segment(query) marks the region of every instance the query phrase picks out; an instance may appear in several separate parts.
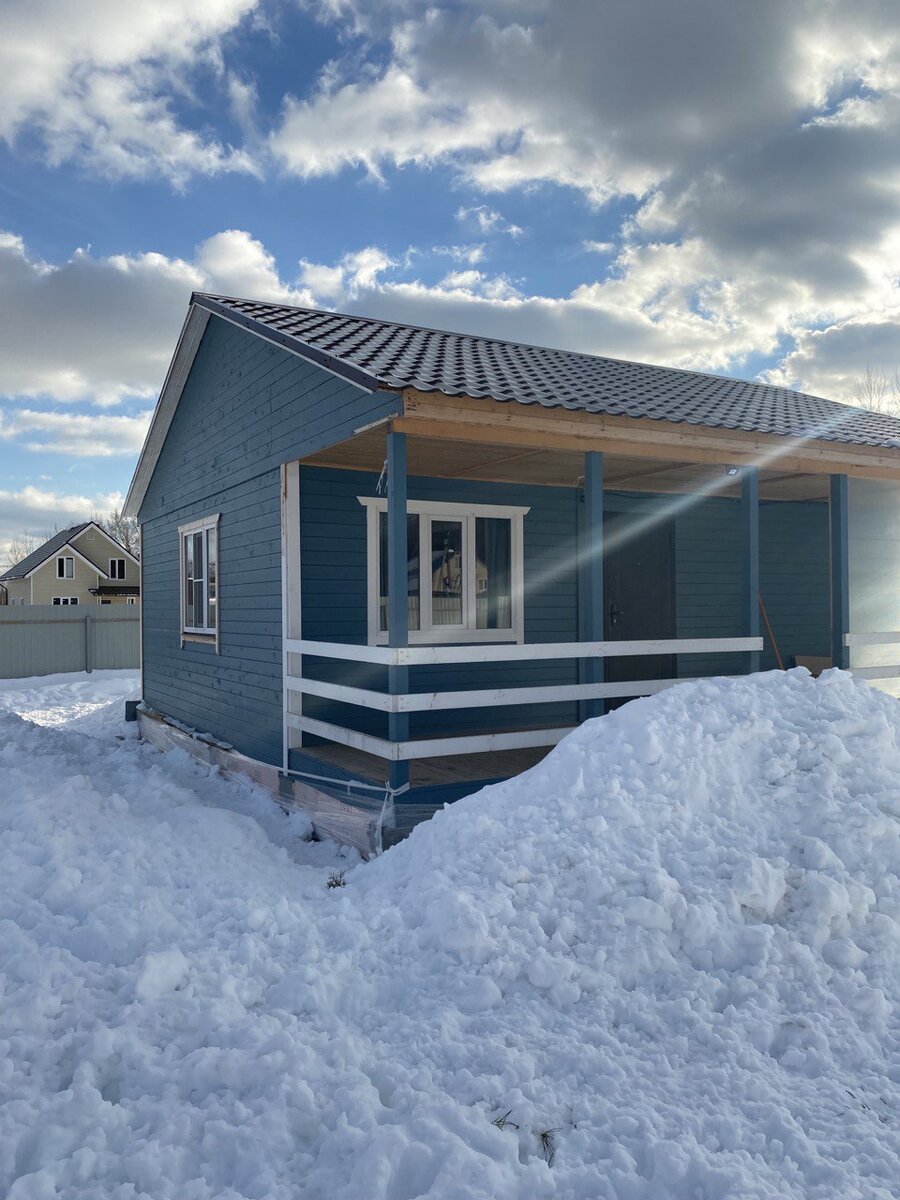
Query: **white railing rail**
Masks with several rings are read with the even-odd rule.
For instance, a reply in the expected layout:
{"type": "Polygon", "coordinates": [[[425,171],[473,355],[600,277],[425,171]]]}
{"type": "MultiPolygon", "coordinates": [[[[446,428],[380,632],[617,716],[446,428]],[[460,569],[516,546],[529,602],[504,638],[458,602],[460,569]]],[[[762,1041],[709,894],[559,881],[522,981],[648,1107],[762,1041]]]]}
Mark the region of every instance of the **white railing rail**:
{"type": "MultiPolygon", "coordinates": [[[[862,633],[847,632],[844,636],[844,643],[849,648],[854,648],[876,646],[887,646],[900,644],[900,631],[885,631],[884,632],[862,633]]],[[[871,680],[900,678],[900,664],[890,664],[888,665],[850,666],[850,673],[858,678],[871,680]]]]}
{"type": "Polygon", "coordinates": [[[724,653],[762,651],[763,637],[723,637],[711,638],[551,643],[474,644],[464,645],[391,647],[315,641],[306,639],[286,639],[285,648],[288,653],[330,658],[388,666],[413,666],[470,663],[538,661],[560,659],[605,658],[668,654],[724,653]]]}
{"type": "MultiPolygon", "coordinates": [[[[761,637],[735,637],[597,642],[391,647],[285,639],[287,654],[314,656],[386,666],[414,666],[468,663],[539,661],[586,658],[613,658],[664,654],[745,653],[763,650],[761,637]]],[[[297,675],[287,675],[285,683],[287,697],[308,695],[387,713],[431,712],[474,707],[511,706],[652,695],[685,679],[664,679],[391,694],[297,675]]],[[[290,711],[284,714],[288,727],[394,761],[555,745],[573,726],[399,741],[395,742],[290,711]]]]}
{"type": "Polygon", "coordinates": [[[848,647],[895,644],[900,643],[900,632],[894,631],[889,632],[855,633],[850,632],[844,635],[844,643],[848,647]]]}

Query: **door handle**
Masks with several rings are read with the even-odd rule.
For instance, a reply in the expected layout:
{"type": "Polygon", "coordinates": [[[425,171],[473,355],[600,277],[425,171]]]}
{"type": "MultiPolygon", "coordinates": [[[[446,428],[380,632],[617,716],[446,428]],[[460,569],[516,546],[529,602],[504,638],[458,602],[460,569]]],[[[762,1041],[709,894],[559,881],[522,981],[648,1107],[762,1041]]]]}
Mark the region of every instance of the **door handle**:
{"type": "Polygon", "coordinates": [[[611,601],[608,607],[609,624],[612,626],[616,625],[621,617],[624,616],[624,611],[611,601]]]}

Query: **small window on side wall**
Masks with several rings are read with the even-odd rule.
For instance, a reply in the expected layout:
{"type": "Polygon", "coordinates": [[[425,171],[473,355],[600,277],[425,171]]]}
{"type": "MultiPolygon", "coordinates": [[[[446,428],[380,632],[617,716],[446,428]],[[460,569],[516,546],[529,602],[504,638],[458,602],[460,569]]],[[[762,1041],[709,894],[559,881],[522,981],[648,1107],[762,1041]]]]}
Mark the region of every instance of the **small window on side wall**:
{"type": "Polygon", "coordinates": [[[110,579],[117,580],[124,580],[126,577],[126,560],[123,558],[110,558],[109,563],[110,567],[109,574],[110,579]]]}
{"type": "Polygon", "coordinates": [[[72,579],[74,576],[74,557],[68,556],[61,556],[57,558],[57,578],[64,579],[72,579]]]}
{"type": "Polygon", "coordinates": [[[218,528],[219,516],[215,515],[179,527],[181,596],[181,628],[183,637],[218,642],[218,528]]]}

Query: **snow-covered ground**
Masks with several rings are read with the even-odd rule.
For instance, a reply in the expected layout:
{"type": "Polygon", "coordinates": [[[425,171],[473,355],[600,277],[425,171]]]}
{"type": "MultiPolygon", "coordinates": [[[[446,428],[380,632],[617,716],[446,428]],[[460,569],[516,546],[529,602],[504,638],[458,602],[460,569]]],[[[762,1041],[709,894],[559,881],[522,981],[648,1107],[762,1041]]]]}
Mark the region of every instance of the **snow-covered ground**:
{"type": "Polygon", "coordinates": [[[0,685],[0,1192],[14,1200],[66,1197],[375,1200],[568,1197],[589,1200],[900,1196],[900,705],[845,675],[792,673],[684,684],[581,727],[531,772],[452,806],[374,863],[361,864],[328,843],[304,842],[304,819],[284,816],[262,792],[136,742],[119,717],[134,682],[121,674],[0,685]]]}

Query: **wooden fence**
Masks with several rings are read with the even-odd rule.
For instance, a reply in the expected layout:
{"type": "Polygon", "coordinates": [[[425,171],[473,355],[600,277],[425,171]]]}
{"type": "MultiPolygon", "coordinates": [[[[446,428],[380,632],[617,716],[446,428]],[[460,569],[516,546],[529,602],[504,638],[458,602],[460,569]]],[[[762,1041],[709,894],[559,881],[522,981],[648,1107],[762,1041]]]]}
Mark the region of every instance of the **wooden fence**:
{"type": "Polygon", "coordinates": [[[0,680],[58,673],[88,671],[97,669],[138,668],[140,660],[139,614],[135,606],[53,606],[0,606],[0,680]]]}

